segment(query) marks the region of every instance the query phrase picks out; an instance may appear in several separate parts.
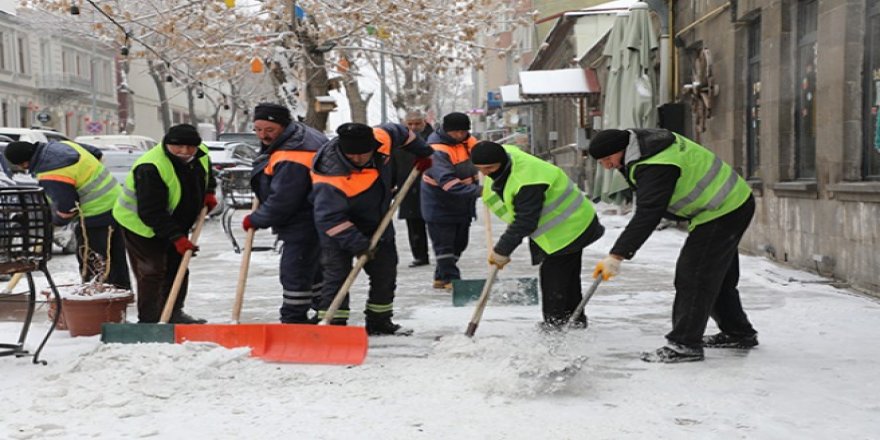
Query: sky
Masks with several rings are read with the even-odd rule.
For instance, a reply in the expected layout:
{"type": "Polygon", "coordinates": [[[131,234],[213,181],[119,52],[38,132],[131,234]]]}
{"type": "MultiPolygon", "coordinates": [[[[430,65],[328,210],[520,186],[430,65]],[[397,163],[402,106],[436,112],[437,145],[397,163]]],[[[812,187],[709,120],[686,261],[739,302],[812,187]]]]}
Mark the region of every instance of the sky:
{"type": "MultiPolygon", "coordinates": [[[[686,234],[674,228],[656,232],[632,261],[623,262],[620,276],[601,285],[587,307],[589,329],[547,336],[536,329],[540,307],[491,302],[473,339],[462,336],[474,308],[453,306],[449,292],[431,289],[432,267],[411,268],[404,223],[395,221],[400,256],[395,321],[415,330],[413,337],[371,337],[366,361],[360,366],[342,366],[268,363],[248,355],[248,349],[226,349],[206,343],[125,345],[100,343],[97,336],[72,338],[64,331],[55,332],[42,354],[48,366],[32,365],[29,358],[0,357],[0,439],[255,438],[380,439],[642,439],[649,438],[752,439],[825,438],[875,439],[880,431],[880,361],[880,301],[851,290],[835,288],[826,279],[758,257],[743,256],[740,288],[745,309],[759,333],[760,345],[751,351],[707,349],[705,362],[667,365],[642,363],[638,353],[661,346],[670,327],[674,262],[686,234]]],[[[199,255],[193,259],[187,312],[217,323],[229,323],[240,259],[214,219],[203,229],[199,255]]],[[[242,322],[274,322],[281,297],[277,274],[278,255],[259,251],[252,260],[242,322]]],[[[610,248],[628,218],[601,204],[598,213],[607,230],[604,237],[584,251],[584,289],[593,266],[610,248]]],[[[487,271],[483,221],[473,222],[470,246],[460,262],[465,279],[486,278],[487,271]]],[[[498,274],[502,291],[508,278],[538,276],[523,244],[513,255],[513,262],[498,274]]],[[[76,280],[76,263],[71,255],[52,259],[49,267],[59,284],[76,280]]],[[[351,325],[362,325],[366,275],[362,273],[353,291],[351,325]]],[[[34,349],[47,328],[45,308],[41,308],[26,345],[34,349]]],[[[21,323],[0,321],[0,342],[15,341],[21,323]]],[[[261,230],[256,244],[272,244],[272,237],[261,230]]],[[[493,220],[494,236],[500,235],[504,225],[493,220]]],[[[231,223],[238,226],[241,211],[231,223]]]]}

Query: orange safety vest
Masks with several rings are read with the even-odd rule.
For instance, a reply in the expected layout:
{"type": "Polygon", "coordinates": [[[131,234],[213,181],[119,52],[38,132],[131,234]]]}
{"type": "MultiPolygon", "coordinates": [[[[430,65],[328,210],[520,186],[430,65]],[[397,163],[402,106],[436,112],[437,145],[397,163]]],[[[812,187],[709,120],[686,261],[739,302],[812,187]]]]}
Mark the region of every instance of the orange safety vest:
{"type": "MultiPolygon", "coordinates": [[[[313,184],[322,183],[328,184],[342,191],[348,198],[352,198],[365,191],[371,187],[375,181],[379,178],[380,174],[378,169],[368,168],[367,169],[355,170],[348,175],[340,176],[329,176],[321,175],[311,172],[313,184]]],[[[376,151],[385,155],[384,165],[390,160],[390,154],[392,141],[389,133],[379,127],[373,127],[374,138],[382,144],[376,151]]]]}

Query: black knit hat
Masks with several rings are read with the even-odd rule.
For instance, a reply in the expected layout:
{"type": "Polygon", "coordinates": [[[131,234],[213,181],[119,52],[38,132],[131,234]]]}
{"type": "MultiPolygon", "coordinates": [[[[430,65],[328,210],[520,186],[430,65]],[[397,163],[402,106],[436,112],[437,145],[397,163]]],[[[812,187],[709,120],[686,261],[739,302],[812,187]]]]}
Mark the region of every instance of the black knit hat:
{"type": "Polygon", "coordinates": [[[254,121],[263,120],[274,122],[284,126],[290,125],[291,119],[291,114],[288,108],[279,104],[269,103],[260,103],[255,107],[254,114],[254,121]]]}
{"type": "Polygon", "coordinates": [[[483,165],[500,164],[503,166],[508,162],[508,156],[506,150],[499,144],[489,141],[480,141],[471,149],[471,160],[474,165],[483,165]]]}
{"type": "Polygon", "coordinates": [[[194,126],[187,124],[179,124],[170,128],[162,140],[163,145],[177,145],[198,146],[203,142],[197,130],[194,126]]]}
{"type": "Polygon", "coordinates": [[[601,159],[626,149],[630,141],[630,132],[626,130],[611,129],[607,129],[598,132],[590,141],[588,152],[594,159],[601,159]]]}
{"type": "Polygon", "coordinates": [[[375,139],[372,128],[367,125],[359,123],[345,123],[337,128],[338,140],[340,148],[345,154],[363,154],[374,151],[382,145],[380,142],[375,139]]]}
{"type": "Polygon", "coordinates": [[[30,161],[37,148],[36,144],[23,141],[16,141],[8,144],[5,150],[4,154],[7,160],[11,163],[17,165],[27,161],[30,161]]]}
{"type": "Polygon", "coordinates": [[[471,123],[470,119],[466,114],[458,112],[453,112],[444,116],[442,125],[445,132],[462,130],[466,131],[471,129],[471,123]]]}

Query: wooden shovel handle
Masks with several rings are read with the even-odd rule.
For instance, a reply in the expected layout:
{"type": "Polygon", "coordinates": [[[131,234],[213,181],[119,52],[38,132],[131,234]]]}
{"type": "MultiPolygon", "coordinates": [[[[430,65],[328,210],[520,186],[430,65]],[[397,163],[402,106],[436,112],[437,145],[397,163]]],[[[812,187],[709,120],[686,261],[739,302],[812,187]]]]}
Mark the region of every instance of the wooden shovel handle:
{"type": "Polygon", "coordinates": [[[471,319],[466,330],[465,335],[469,337],[473,337],[481,319],[484,310],[487,304],[490,292],[498,271],[498,267],[493,264],[485,283],[471,319]]]}
{"type": "MultiPolygon", "coordinates": [[[[239,275],[237,283],[235,300],[233,305],[232,316],[232,323],[237,324],[240,322],[240,316],[243,303],[243,297],[246,286],[249,267],[256,229],[252,228],[247,231],[247,235],[241,261],[239,275]]],[[[252,204],[251,213],[255,212],[259,206],[259,201],[255,195],[252,204]]]]}
{"type": "MultiPolygon", "coordinates": [[[[160,323],[168,323],[185,276],[189,263],[194,251],[190,249],[185,252],[179,266],[161,316],[160,323]]],[[[205,205],[200,212],[194,229],[190,239],[193,244],[197,244],[208,210],[205,205]]]]}

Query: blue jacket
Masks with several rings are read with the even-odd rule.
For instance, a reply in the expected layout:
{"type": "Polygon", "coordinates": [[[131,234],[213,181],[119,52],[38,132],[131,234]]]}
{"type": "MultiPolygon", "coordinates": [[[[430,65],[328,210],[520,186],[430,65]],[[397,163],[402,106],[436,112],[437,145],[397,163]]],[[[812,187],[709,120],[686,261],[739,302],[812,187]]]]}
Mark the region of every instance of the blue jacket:
{"type": "Polygon", "coordinates": [[[301,231],[313,232],[313,211],[309,196],[312,189],[310,173],[312,161],[319,147],[328,141],[325,135],[317,130],[299,122],[291,122],[271,145],[263,145],[260,155],[254,161],[251,178],[251,187],[260,201],[260,207],[250,215],[250,222],[257,228],[272,227],[282,238],[289,234],[297,234],[301,231]]]}
{"type": "Polygon", "coordinates": [[[428,137],[428,142],[434,150],[432,167],[425,171],[421,184],[421,205],[422,215],[426,222],[447,223],[469,222],[476,217],[475,201],[482,191],[478,181],[478,171],[470,160],[470,151],[477,142],[472,135],[460,143],[448,136],[442,128],[438,129],[428,137]]]}
{"type": "MultiPolygon", "coordinates": [[[[357,167],[350,162],[339,147],[337,138],[332,139],[320,149],[314,159],[312,173],[313,190],[311,196],[314,207],[314,220],[323,247],[337,248],[356,254],[367,251],[372,234],[376,231],[392,200],[392,188],[398,183],[393,181],[394,174],[390,160],[390,151],[395,148],[401,148],[420,157],[431,156],[432,150],[416,135],[410,142],[411,131],[401,124],[389,123],[373,128],[375,138],[382,143],[369,162],[362,167],[357,167]]],[[[391,224],[382,235],[382,240],[390,240],[394,233],[391,224]]]]}
{"type": "MultiPolygon", "coordinates": [[[[37,142],[37,147],[29,163],[28,171],[33,177],[40,173],[70,166],[79,161],[80,156],[78,152],[66,144],[58,142],[51,142],[47,143],[37,142]]],[[[52,203],[52,222],[57,225],[67,224],[70,220],[61,218],[56,215],[56,211],[69,212],[75,208],[79,198],[75,187],[67,183],[51,180],[40,180],[39,185],[44,188],[48,197],[52,203]]],[[[112,212],[108,211],[95,216],[87,217],[85,221],[87,227],[103,227],[113,223],[112,212]]],[[[86,144],[78,144],[100,160],[103,155],[100,149],[86,144]]]]}

